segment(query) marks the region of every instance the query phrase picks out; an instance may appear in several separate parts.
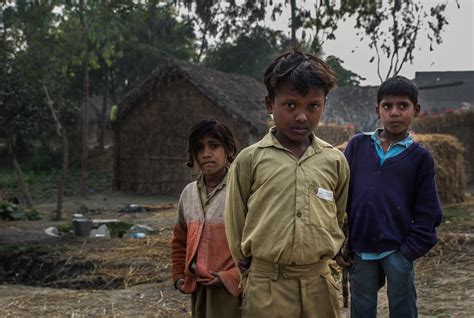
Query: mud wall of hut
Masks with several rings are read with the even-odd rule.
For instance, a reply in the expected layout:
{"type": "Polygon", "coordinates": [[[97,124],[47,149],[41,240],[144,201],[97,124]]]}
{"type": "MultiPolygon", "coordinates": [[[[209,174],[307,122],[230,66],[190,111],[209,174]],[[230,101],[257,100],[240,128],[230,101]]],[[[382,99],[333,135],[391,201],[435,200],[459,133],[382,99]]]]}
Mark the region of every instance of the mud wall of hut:
{"type": "Polygon", "coordinates": [[[249,133],[249,128],[218,107],[190,83],[182,78],[172,82],[162,84],[149,90],[133,108],[118,128],[115,143],[116,147],[115,154],[114,179],[114,189],[127,192],[179,194],[186,184],[194,180],[198,170],[193,171],[184,165],[187,159],[187,137],[188,131],[194,124],[203,119],[217,119],[228,125],[234,134],[238,149],[248,146],[254,137],[249,133]]]}

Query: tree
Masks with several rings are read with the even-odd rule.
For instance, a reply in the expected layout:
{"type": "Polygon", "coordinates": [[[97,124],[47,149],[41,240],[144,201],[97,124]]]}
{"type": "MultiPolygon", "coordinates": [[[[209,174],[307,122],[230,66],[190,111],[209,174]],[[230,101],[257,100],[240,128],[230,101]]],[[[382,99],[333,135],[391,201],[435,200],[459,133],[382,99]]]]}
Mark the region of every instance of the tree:
{"type": "Polygon", "coordinates": [[[251,76],[260,81],[265,68],[277,54],[281,51],[281,47],[285,40],[279,32],[260,27],[256,27],[251,34],[241,34],[235,41],[235,43],[223,43],[212,49],[208,52],[204,64],[205,66],[229,73],[236,73],[251,76]]]}
{"type": "Polygon", "coordinates": [[[337,57],[332,55],[331,55],[326,58],[326,62],[336,74],[337,84],[338,87],[353,86],[358,86],[361,80],[362,81],[366,79],[357,74],[343,67],[344,61],[337,57]]]}
{"type": "Polygon", "coordinates": [[[118,91],[114,94],[121,96],[135,86],[171,56],[185,60],[192,60],[195,56],[195,36],[192,23],[188,20],[178,21],[174,9],[171,5],[161,5],[151,1],[144,4],[137,4],[131,8],[118,11],[122,28],[121,34],[123,38],[118,49],[123,52],[110,69],[112,79],[111,87],[118,91]]]}
{"type": "MultiPolygon", "coordinates": [[[[27,28],[21,18],[21,14],[26,15],[26,8],[24,3],[19,3],[16,7],[8,4],[2,4],[1,9],[1,47],[0,78],[2,78],[0,90],[0,136],[7,141],[9,156],[15,169],[19,185],[26,204],[30,209],[33,205],[27,182],[17,158],[17,146],[20,140],[24,143],[36,139],[43,134],[50,123],[48,115],[43,109],[44,105],[38,84],[25,66],[28,60],[23,57],[26,40],[32,30],[27,28]]],[[[28,15],[33,21],[38,22],[38,15],[28,15]]]]}
{"type": "Polygon", "coordinates": [[[369,47],[375,51],[375,55],[370,58],[369,62],[377,62],[377,73],[381,82],[387,78],[398,74],[406,62],[412,63],[414,59],[413,54],[419,39],[420,31],[425,31],[430,42],[430,50],[433,50],[433,45],[442,43],[441,32],[448,23],[444,14],[446,3],[432,4],[434,3],[418,0],[404,0],[364,1],[359,0],[346,2],[348,12],[356,15],[356,26],[360,31],[361,40],[365,38],[369,38],[369,47]],[[381,64],[382,60],[388,60],[388,70],[383,71],[381,64]]]}

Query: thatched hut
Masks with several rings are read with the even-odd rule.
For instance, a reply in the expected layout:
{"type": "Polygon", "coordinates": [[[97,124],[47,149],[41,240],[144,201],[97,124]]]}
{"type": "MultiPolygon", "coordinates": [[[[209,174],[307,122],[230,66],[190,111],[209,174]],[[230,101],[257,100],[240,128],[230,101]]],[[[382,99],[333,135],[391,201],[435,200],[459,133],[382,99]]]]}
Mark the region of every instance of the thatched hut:
{"type": "Polygon", "coordinates": [[[264,104],[265,88],[262,84],[249,77],[210,70],[184,61],[171,60],[161,68],[155,71],[139,85],[126,95],[119,106],[120,110],[115,126],[114,150],[113,188],[118,191],[126,191],[142,193],[179,193],[187,183],[193,180],[192,171],[185,166],[188,130],[201,119],[216,119],[226,124],[233,132],[239,149],[256,141],[267,132],[266,122],[268,117],[264,104]]]}

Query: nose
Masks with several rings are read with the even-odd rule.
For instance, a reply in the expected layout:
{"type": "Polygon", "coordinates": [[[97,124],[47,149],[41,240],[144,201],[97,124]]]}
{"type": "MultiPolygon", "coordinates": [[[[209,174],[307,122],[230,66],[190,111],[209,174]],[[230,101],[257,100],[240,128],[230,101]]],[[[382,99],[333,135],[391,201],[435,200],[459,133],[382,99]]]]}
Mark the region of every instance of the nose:
{"type": "Polygon", "coordinates": [[[201,153],[200,153],[203,158],[206,158],[210,156],[210,147],[209,147],[206,146],[202,148],[201,153]]]}
{"type": "Polygon", "coordinates": [[[302,123],[307,122],[308,119],[306,113],[303,111],[297,111],[295,115],[295,119],[297,122],[301,122],[302,123]]]}
{"type": "Polygon", "coordinates": [[[392,109],[390,111],[390,116],[392,117],[396,117],[400,115],[400,113],[398,107],[392,107],[392,109]]]}

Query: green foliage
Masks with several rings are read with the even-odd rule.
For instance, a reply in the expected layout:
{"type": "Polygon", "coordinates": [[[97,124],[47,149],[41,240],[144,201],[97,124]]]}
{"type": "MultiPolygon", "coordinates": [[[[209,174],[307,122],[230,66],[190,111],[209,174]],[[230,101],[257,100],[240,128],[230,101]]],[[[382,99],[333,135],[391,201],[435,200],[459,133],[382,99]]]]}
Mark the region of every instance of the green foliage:
{"type": "MultiPolygon", "coordinates": [[[[24,170],[26,182],[29,184],[32,198],[36,200],[51,199],[55,197],[57,193],[57,186],[60,173],[59,169],[49,169],[45,171],[24,170]]],[[[100,172],[90,171],[88,177],[88,184],[90,193],[99,192],[104,192],[111,191],[112,183],[112,176],[110,172],[100,172]]],[[[0,170],[0,188],[10,191],[16,196],[20,196],[19,188],[17,184],[17,180],[14,171],[10,170],[0,170]]],[[[66,178],[66,185],[64,194],[67,196],[74,196],[79,195],[80,172],[77,168],[73,168],[66,178]]]]}
{"type": "Polygon", "coordinates": [[[117,237],[121,238],[133,225],[133,224],[125,222],[119,222],[115,223],[111,223],[107,224],[110,234],[113,237],[117,237]]]}
{"type": "Polygon", "coordinates": [[[256,27],[252,33],[246,34],[242,34],[236,39],[235,43],[224,43],[209,51],[204,61],[205,66],[226,72],[242,74],[251,76],[258,80],[262,80],[262,75],[266,66],[270,63],[275,56],[280,53],[284,40],[280,33],[266,28],[256,27]]]}
{"type": "Polygon", "coordinates": [[[8,202],[4,201],[0,201],[0,218],[4,220],[10,221],[29,220],[39,220],[41,219],[40,215],[38,211],[34,209],[24,209],[15,204],[8,202]]]}
{"type": "Polygon", "coordinates": [[[337,86],[340,87],[351,86],[355,86],[359,85],[361,80],[362,81],[366,79],[357,74],[351,71],[344,68],[343,65],[344,61],[337,57],[331,55],[326,58],[326,62],[336,74],[337,82],[337,86]]]}
{"type": "Polygon", "coordinates": [[[71,233],[72,230],[73,232],[73,223],[71,222],[66,222],[68,223],[63,223],[56,226],[59,232],[62,233],[66,234],[71,233]]]}

